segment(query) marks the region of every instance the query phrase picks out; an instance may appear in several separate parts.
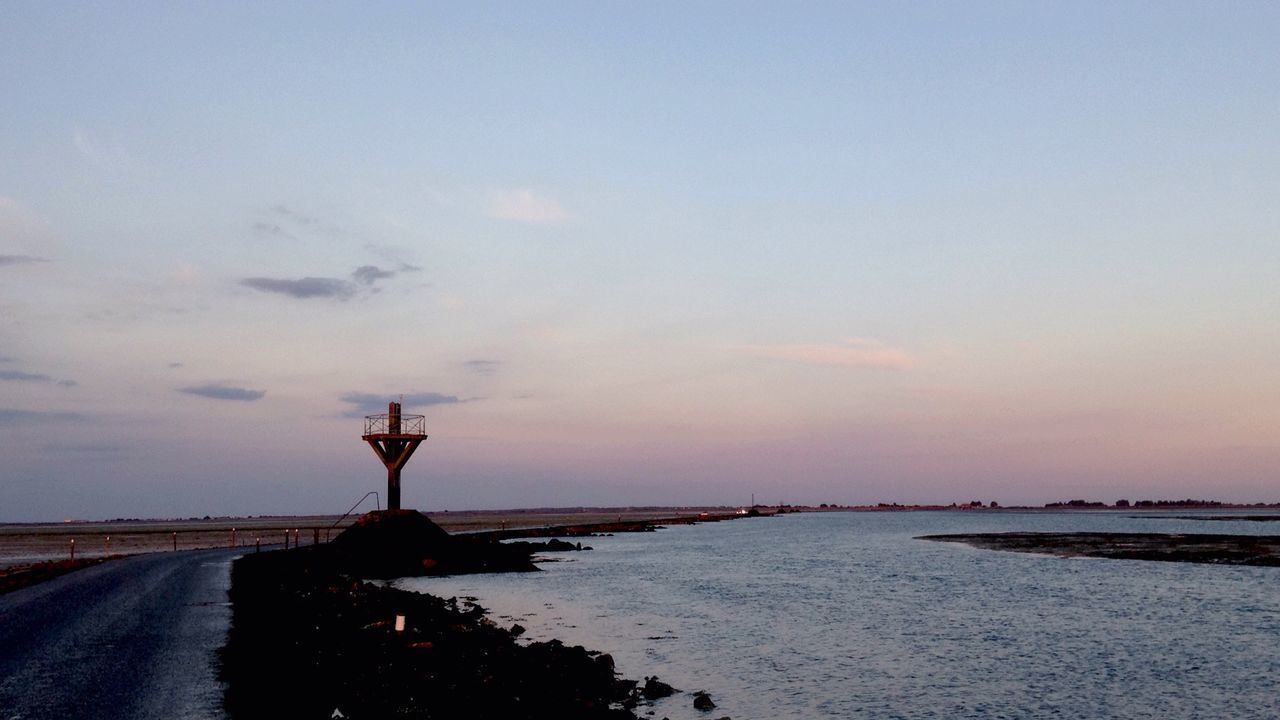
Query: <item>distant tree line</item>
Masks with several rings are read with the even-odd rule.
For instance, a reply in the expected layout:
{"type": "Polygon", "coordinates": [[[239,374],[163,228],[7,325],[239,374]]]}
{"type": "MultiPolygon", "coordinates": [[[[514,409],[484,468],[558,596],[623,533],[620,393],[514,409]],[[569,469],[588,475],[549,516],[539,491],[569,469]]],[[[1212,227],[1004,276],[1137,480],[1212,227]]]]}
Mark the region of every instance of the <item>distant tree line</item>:
{"type": "MultiPolygon", "coordinates": [[[[1200,507],[1221,507],[1225,505],[1222,501],[1189,498],[1181,500],[1139,500],[1132,502],[1126,499],[1120,499],[1115,502],[1114,507],[1121,508],[1133,507],[1138,508],[1177,508],[1200,507]]],[[[1109,507],[1106,503],[1098,501],[1087,501],[1080,498],[1066,501],[1047,503],[1044,508],[1094,508],[1109,507]]],[[[1261,502],[1256,506],[1265,506],[1261,502]]]]}

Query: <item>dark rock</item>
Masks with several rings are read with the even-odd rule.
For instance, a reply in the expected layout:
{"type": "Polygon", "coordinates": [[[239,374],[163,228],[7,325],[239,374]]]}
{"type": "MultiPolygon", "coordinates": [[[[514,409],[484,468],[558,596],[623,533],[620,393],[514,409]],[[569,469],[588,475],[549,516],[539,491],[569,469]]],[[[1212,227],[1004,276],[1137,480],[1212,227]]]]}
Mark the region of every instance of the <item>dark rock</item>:
{"type": "Polygon", "coordinates": [[[519,645],[510,632],[487,621],[477,608],[426,595],[353,580],[334,567],[328,554],[299,550],[246,555],[232,565],[232,622],[228,641],[221,653],[221,678],[228,684],[224,702],[231,720],[283,717],[329,717],[335,707],[361,709],[360,717],[467,718],[471,720],[521,720],[541,717],[562,720],[619,720],[636,716],[616,706],[635,693],[636,682],[620,680],[594,653],[557,642],[519,645]],[[405,631],[397,634],[390,627],[397,614],[406,616],[405,631]]]}
{"type": "Polygon", "coordinates": [[[513,637],[518,637],[526,632],[526,628],[521,625],[517,623],[510,628],[510,632],[513,637]]]}
{"type": "Polygon", "coordinates": [[[695,692],[693,704],[694,708],[705,712],[715,708],[716,704],[712,700],[706,692],[700,691],[696,693],[695,692]]]}
{"type": "Polygon", "coordinates": [[[670,685],[661,681],[655,676],[651,677],[646,677],[641,693],[647,700],[654,700],[672,696],[677,690],[670,685]]]}
{"type": "Polygon", "coordinates": [[[504,571],[536,571],[528,549],[506,545],[497,542],[450,535],[422,514],[414,510],[368,512],[327,545],[308,549],[323,557],[317,559],[330,563],[337,569],[362,578],[378,578],[504,571]]]}

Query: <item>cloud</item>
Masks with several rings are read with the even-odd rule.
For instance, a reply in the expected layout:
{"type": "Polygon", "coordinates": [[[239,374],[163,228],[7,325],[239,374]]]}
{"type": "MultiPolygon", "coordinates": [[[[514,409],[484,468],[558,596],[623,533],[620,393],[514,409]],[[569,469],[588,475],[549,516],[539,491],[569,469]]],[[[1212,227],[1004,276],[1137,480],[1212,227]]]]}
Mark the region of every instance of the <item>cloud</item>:
{"type": "Polygon", "coordinates": [[[306,226],[315,224],[318,219],[295,211],[282,204],[278,204],[268,209],[268,213],[286,218],[299,225],[306,226]]]}
{"type": "Polygon", "coordinates": [[[284,237],[292,239],[293,235],[286,231],[278,224],[267,222],[259,221],[252,224],[251,228],[257,233],[265,235],[284,237]]]}
{"type": "Polygon", "coordinates": [[[843,343],[821,344],[770,345],[746,345],[743,350],[752,355],[813,365],[896,370],[908,369],[918,365],[918,360],[907,352],[887,346],[877,340],[862,338],[850,338],[843,343]]]}
{"type": "Polygon", "coordinates": [[[533,224],[542,224],[549,225],[562,223],[573,218],[557,201],[537,196],[532,190],[525,188],[494,192],[489,207],[489,214],[496,218],[533,224]]]}
{"type": "Polygon", "coordinates": [[[364,265],[356,268],[351,274],[352,281],[335,278],[308,277],[297,279],[254,277],[240,280],[240,285],[264,292],[283,294],[299,299],[324,298],[347,300],[355,295],[360,286],[368,287],[368,292],[379,292],[374,286],[378,281],[394,277],[400,272],[418,271],[415,267],[404,265],[400,271],[387,270],[375,265],[364,265]]]}
{"type": "Polygon", "coordinates": [[[469,370],[479,375],[489,376],[494,374],[498,369],[501,364],[501,361],[480,359],[472,359],[464,362],[463,365],[469,370]]]}
{"type": "Polygon", "coordinates": [[[344,414],[349,417],[357,417],[385,412],[390,401],[400,401],[407,412],[411,412],[415,409],[437,405],[460,404],[471,400],[433,392],[424,392],[401,394],[383,394],[351,392],[340,397],[340,400],[353,406],[344,414]]]}
{"type": "Polygon", "coordinates": [[[180,362],[170,362],[167,366],[171,369],[176,369],[181,368],[185,365],[180,362]]]}
{"type": "Polygon", "coordinates": [[[26,255],[0,255],[0,266],[35,264],[49,262],[46,258],[26,255]]]}
{"type": "Polygon", "coordinates": [[[298,212],[282,204],[278,204],[259,211],[259,218],[250,225],[253,232],[258,235],[295,240],[300,236],[317,233],[332,235],[340,234],[336,228],[324,225],[315,217],[298,212]]]}
{"type": "Polygon", "coordinates": [[[47,411],[35,411],[11,408],[0,408],[0,425],[8,424],[56,422],[65,422],[86,420],[86,416],[75,412],[47,411]]]}
{"type": "Polygon", "coordinates": [[[333,278],[306,277],[298,279],[254,277],[241,279],[240,285],[263,292],[287,295],[298,299],[327,298],[342,300],[349,299],[355,292],[355,286],[349,281],[333,278]]]}
{"type": "Polygon", "coordinates": [[[44,382],[50,382],[53,380],[49,375],[30,373],[14,370],[0,370],[0,381],[21,381],[44,382]]]}
{"type": "Polygon", "coordinates": [[[395,272],[404,273],[408,273],[421,272],[423,268],[405,261],[402,256],[404,249],[393,247],[370,243],[364,246],[366,250],[398,266],[395,272]]]}
{"type": "Polygon", "coordinates": [[[396,275],[396,271],[384,270],[374,265],[366,265],[357,268],[351,275],[356,281],[366,285],[373,285],[377,280],[390,278],[396,275]]]}
{"type": "Polygon", "coordinates": [[[81,455],[114,455],[129,452],[133,449],[122,445],[102,444],[49,444],[43,448],[48,452],[67,453],[81,455]]]}
{"type": "Polygon", "coordinates": [[[199,386],[191,386],[177,389],[178,392],[212,399],[240,401],[257,401],[266,395],[265,391],[226,386],[218,384],[208,384],[199,386]]]}
{"type": "Polygon", "coordinates": [[[31,373],[15,370],[0,370],[0,381],[34,382],[51,383],[55,383],[64,387],[73,387],[79,384],[75,381],[66,379],[58,380],[45,374],[35,373],[31,373]]]}

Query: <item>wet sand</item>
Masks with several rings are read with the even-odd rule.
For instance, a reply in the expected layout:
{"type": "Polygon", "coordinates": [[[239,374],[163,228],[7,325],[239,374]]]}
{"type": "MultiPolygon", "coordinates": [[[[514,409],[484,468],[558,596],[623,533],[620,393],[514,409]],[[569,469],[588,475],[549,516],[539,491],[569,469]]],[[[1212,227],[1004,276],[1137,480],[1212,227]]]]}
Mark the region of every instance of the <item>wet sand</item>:
{"type": "Polygon", "coordinates": [[[1280,567],[1280,536],[1261,536],[1196,534],[1119,533],[995,533],[979,534],[925,535],[917,539],[961,543],[984,549],[1052,555],[1062,557],[1078,557],[1280,567]]]}

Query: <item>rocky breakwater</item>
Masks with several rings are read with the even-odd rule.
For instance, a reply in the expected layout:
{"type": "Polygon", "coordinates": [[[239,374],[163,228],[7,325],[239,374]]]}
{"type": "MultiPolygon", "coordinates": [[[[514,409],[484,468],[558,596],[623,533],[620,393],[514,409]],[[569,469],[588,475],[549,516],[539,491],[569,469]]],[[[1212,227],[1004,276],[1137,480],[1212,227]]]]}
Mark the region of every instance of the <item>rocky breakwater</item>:
{"type": "Polygon", "coordinates": [[[234,563],[232,581],[233,626],[222,654],[222,675],[227,687],[225,706],[232,719],[261,718],[555,718],[590,720],[636,718],[631,709],[645,698],[637,683],[616,677],[611,657],[554,641],[521,645],[514,640],[518,632],[495,625],[479,607],[460,607],[455,600],[393,589],[375,580],[409,575],[534,570],[531,552],[550,549],[534,543],[513,547],[496,542],[449,535],[416,511],[370,513],[328,545],[244,556],[234,563]]]}

